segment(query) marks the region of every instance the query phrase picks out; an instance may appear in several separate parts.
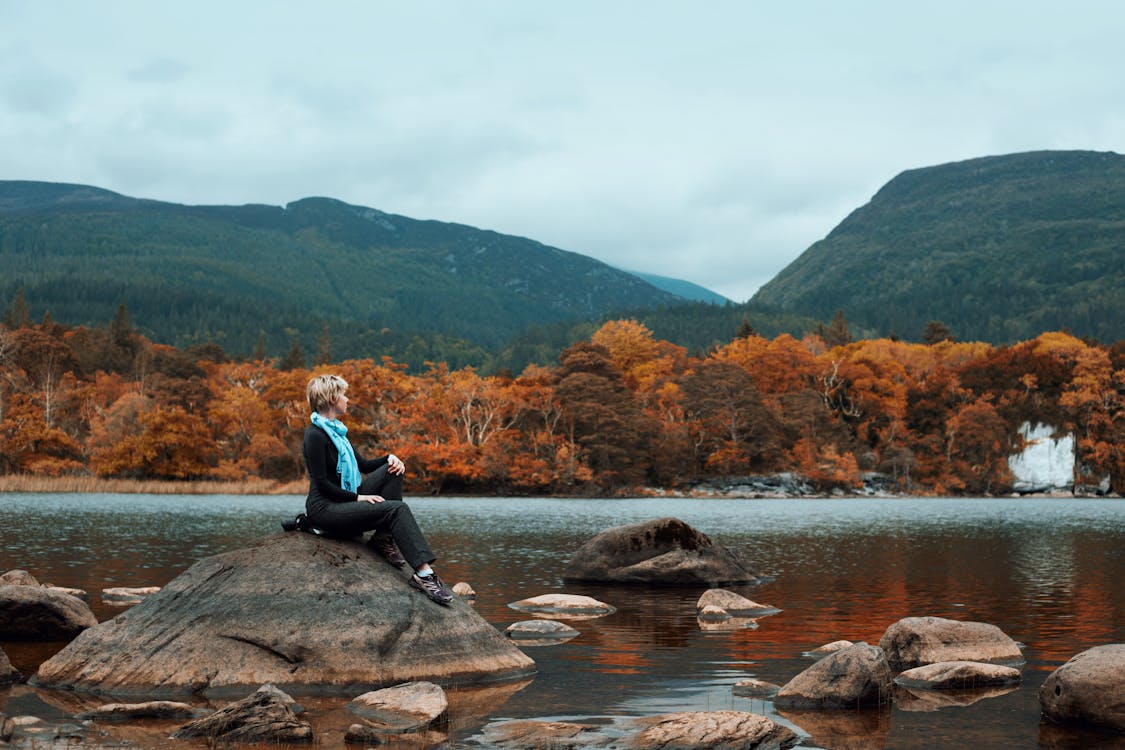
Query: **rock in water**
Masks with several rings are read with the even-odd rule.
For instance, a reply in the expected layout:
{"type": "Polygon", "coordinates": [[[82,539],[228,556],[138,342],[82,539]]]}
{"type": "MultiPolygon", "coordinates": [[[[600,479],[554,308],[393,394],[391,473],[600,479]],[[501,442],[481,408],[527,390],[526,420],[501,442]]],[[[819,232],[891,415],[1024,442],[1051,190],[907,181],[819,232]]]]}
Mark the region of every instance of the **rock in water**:
{"type": "Polygon", "coordinates": [[[638,720],[637,723],[646,728],[626,740],[625,746],[633,750],[668,750],[672,748],[744,748],[748,750],[777,750],[794,746],[800,740],[792,730],[764,716],[741,711],[719,710],[667,714],[638,720]]]}
{"type": "Polygon", "coordinates": [[[89,629],[41,666],[32,680],[36,685],[102,693],[156,695],[230,692],[272,683],[290,692],[343,693],[417,680],[429,680],[446,684],[470,684],[525,676],[534,672],[534,662],[464,602],[456,598],[449,606],[438,605],[408,584],[408,573],[389,565],[363,544],[302,533],[284,533],[261,539],[247,547],[201,560],[140,604],[99,626],[89,629]]]}
{"type": "Polygon", "coordinates": [[[88,605],[78,598],[36,585],[0,585],[0,639],[16,641],[43,641],[64,640],[72,638],[86,629],[97,625],[97,620],[88,605]]]}
{"type": "Polygon", "coordinates": [[[890,702],[892,687],[892,675],[882,648],[858,642],[826,656],[782,686],[773,700],[776,708],[816,709],[853,708],[882,705],[890,702]]]}
{"type": "Polygon", "coordinates": [[[314,739],[311,724],[298,720],[286,696],[265,685],[248,697],[228,705],[208,716],[195,720],[177,730],[172,736],[176,738],[195,737],[205,737],[214,742],[310,743],[314,739]]]}
{"type": "Polygon", "coordinates": [[[667,517],[638,524],[611,528],[590,539],[574,553],[564,572],[564,578],[570,581],[680,585],[729,585],[755,583],[759,577],[730,550],[679,519],[667,517]]]}
{"type": "Polygon", "coordinates": [[[966,661],[1017,664],[1024,661],[1018,644],[994,625],[980,622],[952,620],[938,617],[906,617],[888,627],[878,643],[885,652],[891,668],[897,672],[929,664],[951,661],[966,661]]]}
{"type": "Polygon", "coordinates": [[[1120,643],[1095,647],[1079,653],[1049,675],[1040,689],[1038,697],[1042,711],[1053,722],[1083,724],[1125,733],[1125,644],[1120,643]]]}

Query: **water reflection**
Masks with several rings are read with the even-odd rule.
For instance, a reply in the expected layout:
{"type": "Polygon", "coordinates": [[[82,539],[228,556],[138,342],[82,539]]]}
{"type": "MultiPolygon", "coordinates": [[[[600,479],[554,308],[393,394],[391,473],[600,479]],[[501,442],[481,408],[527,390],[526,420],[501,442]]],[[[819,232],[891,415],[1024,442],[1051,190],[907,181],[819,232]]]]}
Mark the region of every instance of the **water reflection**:
{"type": "MultiPolygon", "coordinates": [[[[1041,729],[1036,693],[1047,673],[1086,647],[1125,640],[1125,590],[1120,577],[1125,555],[1125,503],[1118,500],[573,500],[470,498],[419,498],[410,502],[439,553],[443,578],[470,583],[476,591],[475,610],[500,630],[527,616],[509,609],[506,603],[548,593],[588,595],[617,607],[615,614],[582,622],[579,635],[566,643],[528,650],[540,669],[535,679],[464,710],[452,742],[496,718],[523,718],[596,721],[674,711],[737,708],[765,713],[799,728],[821,747],[1067,747],[1068,730],[1041,729]],[[919,696],[904,697],[892,711],[803,713],[778,717],[768,700],[736,698],[730,688],[740,680],[755,678],[782,685],[810,664],[802,653],[839,639],[877,643],[886,627],[904,616],[929,615],[991,622],[1025,645],[1024,684],[1003,693],[923,712],[919,696]],[[756,568],[775,577],[756,587],[730,587],[737,593],[783,610],[748,627],[704,631],[694,609],[702,590],[564,584],[560,575],[573,549],[604,528],[667,515],[677,516],[739,552],[756,568]]],[[[300,509],[299,497],[0,495],[0,514],[6,525],[1,569],[24,568],[44,582],[87,590],[100,621],[118,614],[99,595],[102,588],[162,586],[199,559],[279,531],[278,521],[300,509]]],[[[342,746],[344,725],[335,726],[339,702],[301,700],[311,705],[322,746],[342,746]]],[[[64,644],[3,644],[14,665],[27,675],[64,644]]],[[[24,686],[0,691],[0,711],[28,700],[24,686]]]]}

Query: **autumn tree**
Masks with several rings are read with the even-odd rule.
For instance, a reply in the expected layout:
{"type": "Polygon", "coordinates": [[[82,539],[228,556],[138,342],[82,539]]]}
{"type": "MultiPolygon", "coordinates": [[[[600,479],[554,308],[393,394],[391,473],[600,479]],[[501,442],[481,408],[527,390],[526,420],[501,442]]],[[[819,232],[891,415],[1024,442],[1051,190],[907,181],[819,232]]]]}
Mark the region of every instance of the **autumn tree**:
{"type": "Polygon", "coordinates": [[[763,403],[750,375],[738,366],[727,362],[708,360],[701,363],[682,380],[683,406],[696,447],[699,467],[709,472],[724,474],[746,473],[774,465],[778,457],[779,442],[777,424],[763,403]]]}
{"type": "Polygon", "coordinates": [[[649,449],[651,426],[634,397],[625,384],[607,349],[596,344],[578,343],[563,351],[557,373],[556,393],[562,406],[562,422],[569,439],[581,448],[583,459],[594,473],[596,481],[609,488],[622,488],[639,484],[645,480],[650,466],[649,449]]]}

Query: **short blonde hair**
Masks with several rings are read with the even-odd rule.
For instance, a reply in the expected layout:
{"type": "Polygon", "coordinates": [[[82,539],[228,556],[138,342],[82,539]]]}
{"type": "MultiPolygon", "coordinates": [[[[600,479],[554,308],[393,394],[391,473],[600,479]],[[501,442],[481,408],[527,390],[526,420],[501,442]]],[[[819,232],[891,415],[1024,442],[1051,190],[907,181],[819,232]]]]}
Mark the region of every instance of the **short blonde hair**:
{"type": "Polygon", "coordinates": [[[341,376],[328,374],[314,377],[307,384],[306,394],[311,411],[319,412],[326,408],[337,400],[348,388],[348,384],[341,376]]]}

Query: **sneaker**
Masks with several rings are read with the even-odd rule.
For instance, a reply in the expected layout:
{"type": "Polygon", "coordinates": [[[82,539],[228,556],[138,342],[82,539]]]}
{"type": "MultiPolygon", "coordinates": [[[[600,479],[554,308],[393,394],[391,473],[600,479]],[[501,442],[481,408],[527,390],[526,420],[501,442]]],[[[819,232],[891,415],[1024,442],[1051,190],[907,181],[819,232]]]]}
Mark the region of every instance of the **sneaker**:
{"type": "Polygon", "coordinates": [[[414,572],[411,577],[411,585],[425,593],[428,597],[439,604],[448,605],[454,597],[436,573],[424,577],[414,572]]]}
{"type": "Polygon", "coordinates": [[[406,563],[406,559],[402,554],[394,540],[390,535],[380,534],[376,534],[371,537],[367,545],[378,553],[391,564],[399,568],[406,563]]]}

